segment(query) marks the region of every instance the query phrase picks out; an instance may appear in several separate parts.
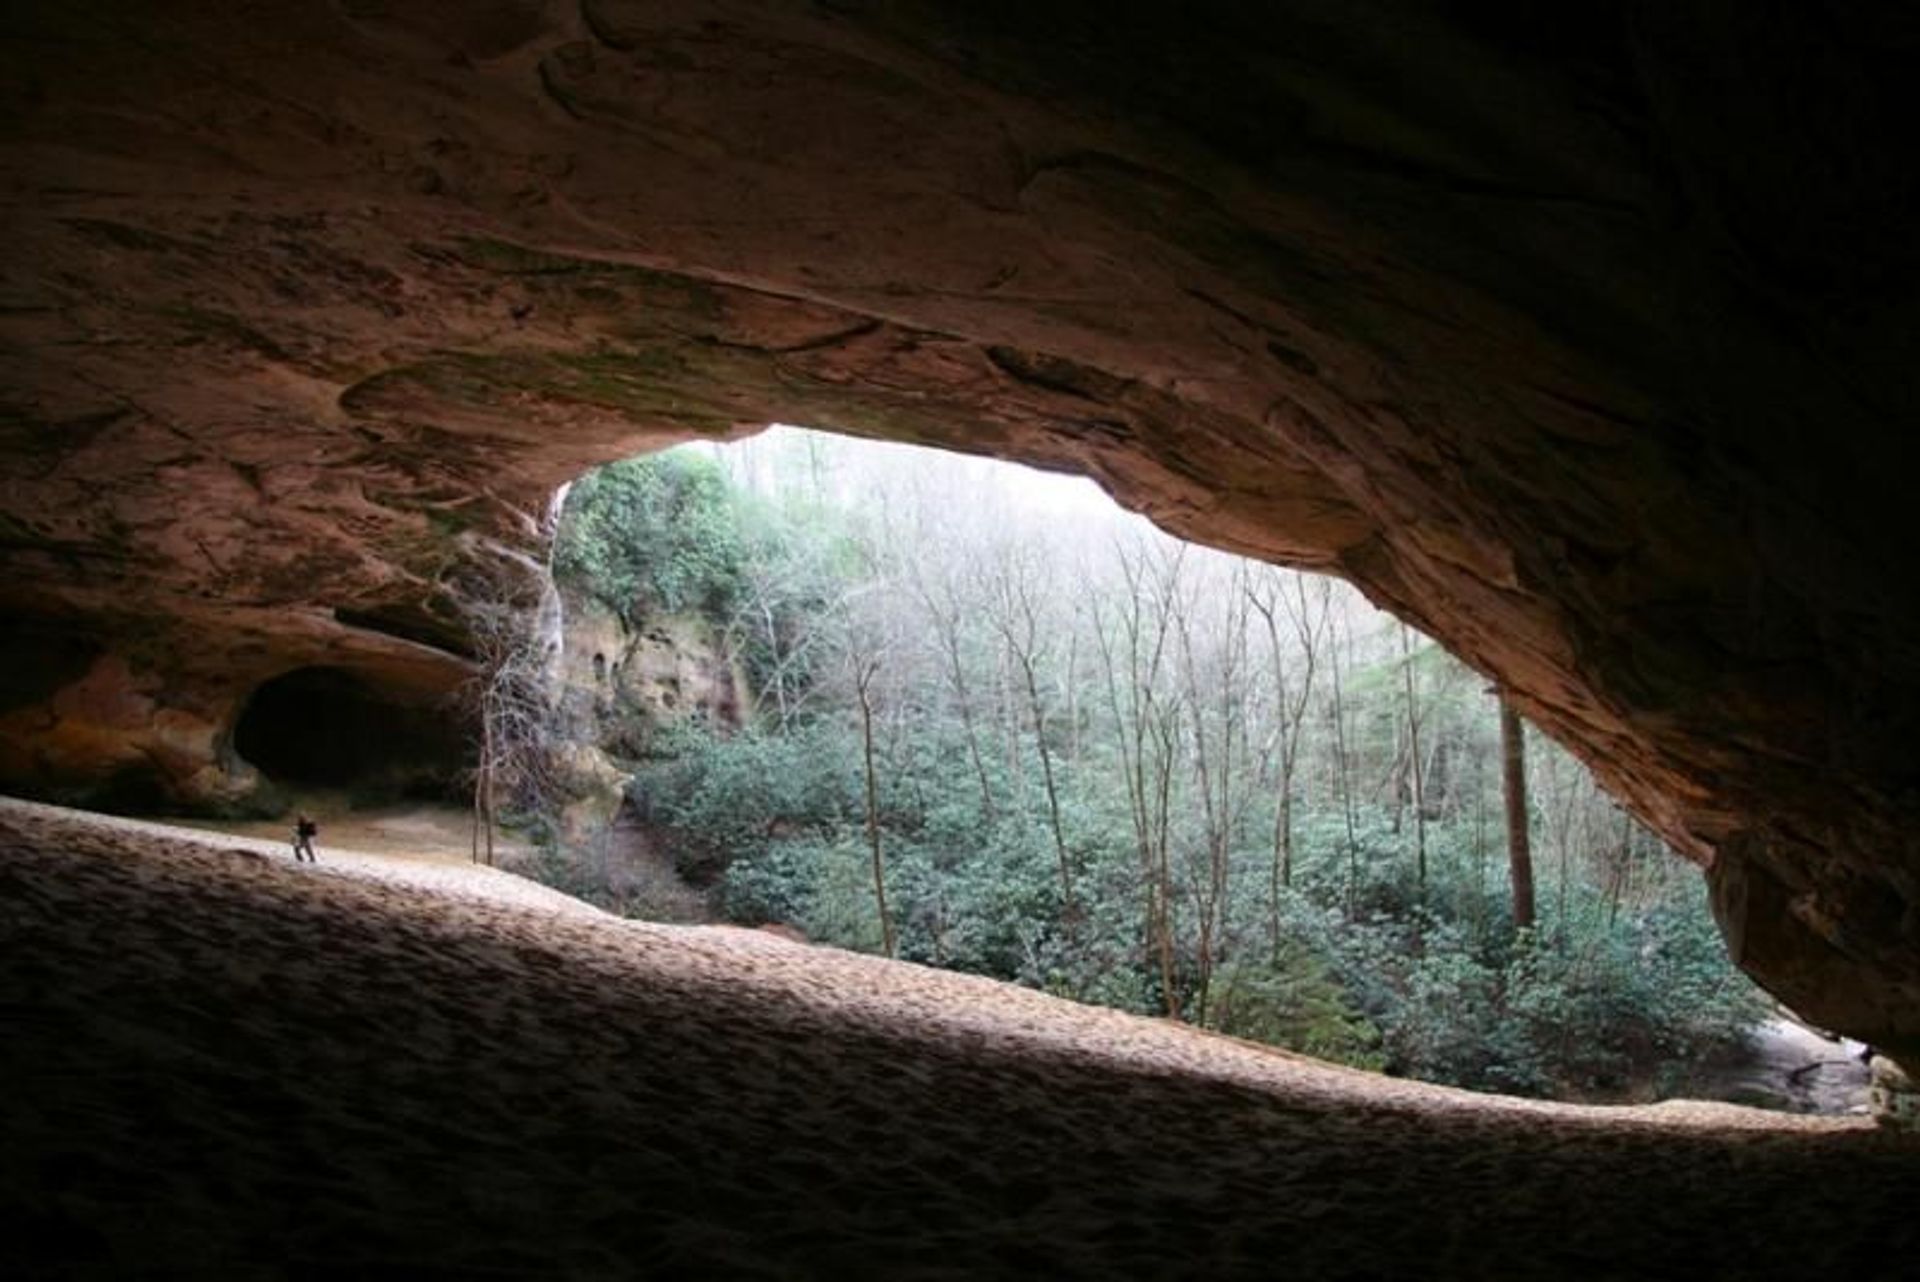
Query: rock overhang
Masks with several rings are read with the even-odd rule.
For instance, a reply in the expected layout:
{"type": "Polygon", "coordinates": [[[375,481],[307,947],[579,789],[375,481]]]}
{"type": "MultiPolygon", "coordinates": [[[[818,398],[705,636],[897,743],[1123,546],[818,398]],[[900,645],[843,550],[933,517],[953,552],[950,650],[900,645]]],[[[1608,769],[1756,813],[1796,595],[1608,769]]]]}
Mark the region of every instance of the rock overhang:
{"type": "Polygon", "coordinates": [[[1347,577],[1486,672],[1676,846],[1707,866],[1744,965],[1807,1013],[1889,1046],[1920,1040],[1920,860],[1911,744],[1920,725],[1920,638],[1901,476],[1886,464],[1912,417],[1920,261],[1900,212],[1915,180],[1885,106],[1915,33],[1892,18],[1750,20],[1705,2],[1624,16],[1597,3],[1496,27],[1400,4],[1121,10],[1093,25],[1070,6],[918,3],[769,11],[761,5],[511,2],[275,7],[271,22],[208,5],[25,6],[10,19],[6,297],[0,317],[7,611],[98,648],[86,675],[41,699],[143,712],[80,721],[51,766],[31,707],[6,717],[6,772],[79,769],[89,751],[150,761],[182,792],[224,796],[219,734],[258,683],[340,644],[400,646],[451,634],[471,568],[527,541],[550,488],[604,458],[785,419],[1085,470],[1175,533],[1347,577]]]}

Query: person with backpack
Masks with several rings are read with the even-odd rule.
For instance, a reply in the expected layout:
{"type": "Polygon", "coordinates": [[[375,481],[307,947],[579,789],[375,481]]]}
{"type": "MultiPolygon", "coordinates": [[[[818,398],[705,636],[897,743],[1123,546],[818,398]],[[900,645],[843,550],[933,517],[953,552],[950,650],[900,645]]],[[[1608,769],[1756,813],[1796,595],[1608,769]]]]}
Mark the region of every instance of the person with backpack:
{"type": "Polygon", "coordinates": [[[317,825],[306,813],[302,812],[298,815],[294,831],[293,850],[296,862],[318,862],[312,842],[318,831],[317,825]]]}

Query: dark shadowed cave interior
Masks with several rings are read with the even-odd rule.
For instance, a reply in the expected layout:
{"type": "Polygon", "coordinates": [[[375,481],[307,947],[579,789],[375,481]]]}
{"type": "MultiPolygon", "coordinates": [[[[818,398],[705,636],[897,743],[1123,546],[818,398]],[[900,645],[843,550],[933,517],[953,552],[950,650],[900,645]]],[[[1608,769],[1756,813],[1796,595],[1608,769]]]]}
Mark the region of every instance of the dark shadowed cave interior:
{"type": "Polygon", "coordinates": [[[357,790],[364,794],[430,798],[457,795],[472,754],[470,737],[453,702],[382,685],[378,679],[340,667],[303,667],[266,681],[249,698],[234,731],[233,747],[243,759],[282,787],[357,790]]]}

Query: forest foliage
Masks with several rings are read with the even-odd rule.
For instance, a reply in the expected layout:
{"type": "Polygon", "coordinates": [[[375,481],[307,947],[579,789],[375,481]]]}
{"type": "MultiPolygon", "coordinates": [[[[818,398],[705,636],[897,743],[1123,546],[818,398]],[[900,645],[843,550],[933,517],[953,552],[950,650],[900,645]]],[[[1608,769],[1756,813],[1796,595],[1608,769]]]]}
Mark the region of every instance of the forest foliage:
{"type": "Polygon", "coordinates": [[[1696,873],[1616,807],[1582,766],[1540,735],[1527,736],[1528,807],[1539,907],[1532,929],[1514,929],[1503,828],[1497,699],[1478,675],[1337,583],[1181,544],[1139,519],[1006,487],[982,463],[794,433],[776,433],[728,454],[685,449],[605,467],[573,487],[554,553],[557,574],[639,623],[651,612],[704,612],[752,673],[753,710],[740,730],[686,724],[633,769],[629,805],[728,920],[793,924],[818,941],[959,969],[1394,1073],[1484,1089],[1585,1099],[1620,1098],[1668,1089],[1762,1014],[1759,993],[1727,963],[1696,873]]]}

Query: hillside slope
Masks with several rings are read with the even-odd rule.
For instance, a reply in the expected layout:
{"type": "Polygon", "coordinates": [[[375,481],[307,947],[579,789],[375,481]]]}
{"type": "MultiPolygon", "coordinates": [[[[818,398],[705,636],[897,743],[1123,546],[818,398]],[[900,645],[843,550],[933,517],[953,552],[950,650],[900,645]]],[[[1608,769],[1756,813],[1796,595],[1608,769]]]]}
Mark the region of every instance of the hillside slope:
{"type": "Polygon", "coordinates": [[[1626,1277],[1895,1276],[1920,1244],[1920,1144],[1853,1120],[1796,1118],[1704,1104],[1610,1111],[1496,1099],[1389,1080],[981,980],[723,929],[661,927],[488,895],[489,875],[435,888],[375,876],[346,859],[307,869],[212,838],[0,801],[0,1197],[16,1230],[0,1240],[12,1276],[329,1276],[365,1266],[423,1276],[704,1277],[1626,1277]]]}

